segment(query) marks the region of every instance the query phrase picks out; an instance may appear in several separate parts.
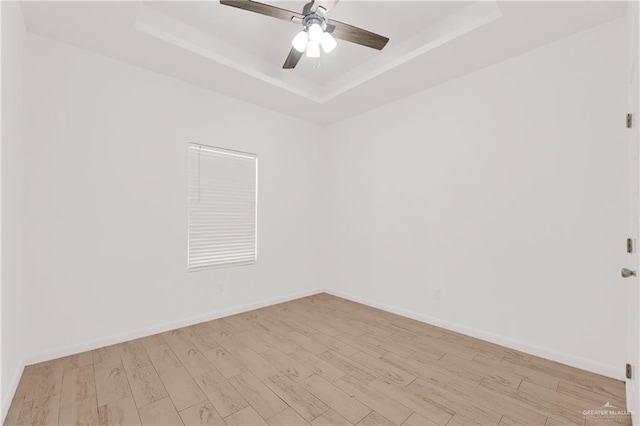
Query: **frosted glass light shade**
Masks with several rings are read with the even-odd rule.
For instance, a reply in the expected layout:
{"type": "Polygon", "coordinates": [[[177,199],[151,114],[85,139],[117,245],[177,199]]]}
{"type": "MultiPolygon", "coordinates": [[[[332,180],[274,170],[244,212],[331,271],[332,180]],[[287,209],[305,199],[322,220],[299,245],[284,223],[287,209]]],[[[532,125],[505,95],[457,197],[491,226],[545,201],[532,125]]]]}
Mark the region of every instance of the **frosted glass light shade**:
{"type": "Polygon", "coordinates": [[[308,30],[309,32],[309,42],[314,43],[320,43],[321,41],[322,36],[324,32],[322,28],[319,24],[315,23],[310,26],[308,30]]]}
{"type": "Polygon", "coordinates": [[[307,46],[306,52],[306,56],[309,58],[319,58],[320,54],[320,44],[316,42],[310,41],[307,46]]]}
{"type": "Polygon", "coordinates": [[[305,31],[301,31],[296,34],[296,35],[292,41],[292,46],[299,52],[303,53],[305,50],[307,46],[308,42],[308,36],[306,32],[305,31]]]}
{"type": "Polygon", "coordinates": [[[333,37],[330,33],[326,32],[325,31],[322,35],[320,43],[321,43],[323,51],[326,53],[329,53],[334,50],[337,44],[336,40],[333,37]]]}

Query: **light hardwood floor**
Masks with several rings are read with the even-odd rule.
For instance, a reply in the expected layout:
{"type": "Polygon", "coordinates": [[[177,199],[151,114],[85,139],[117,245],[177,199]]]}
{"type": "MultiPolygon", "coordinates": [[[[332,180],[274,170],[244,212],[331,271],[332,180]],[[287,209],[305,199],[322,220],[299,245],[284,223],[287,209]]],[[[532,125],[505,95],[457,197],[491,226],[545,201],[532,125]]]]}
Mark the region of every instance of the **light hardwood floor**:
{"type": "Polygon", "coordinates": [[[155,425],[404,425],[561,425],[632,424],[627,416],[584,415],[585,410],[597,410],[608,403],[617,407],[603,410],[625,410],[624,383],[561,364],[321,293],[314,296],[26,367],[5,423],[9,425],[132,425],[136,424],[155,425]]]}

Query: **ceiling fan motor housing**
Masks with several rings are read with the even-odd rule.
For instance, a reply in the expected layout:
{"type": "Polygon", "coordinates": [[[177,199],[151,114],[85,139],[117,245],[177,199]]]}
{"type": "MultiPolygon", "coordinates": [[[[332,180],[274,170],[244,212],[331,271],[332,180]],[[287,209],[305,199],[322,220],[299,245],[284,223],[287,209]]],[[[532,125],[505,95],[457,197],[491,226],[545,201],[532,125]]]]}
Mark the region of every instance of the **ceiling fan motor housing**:
{"type": "Polygon", "coordinates": [[[306,30],[308,30],[311,25],[316,24],[320,25],[324,31],[325,29],[326,31],[327,23],[326,25],[326,20],[321,16],[317,14],[313,13],[312,14],[306,15],[303,20],[303,25],[306,30]]]}

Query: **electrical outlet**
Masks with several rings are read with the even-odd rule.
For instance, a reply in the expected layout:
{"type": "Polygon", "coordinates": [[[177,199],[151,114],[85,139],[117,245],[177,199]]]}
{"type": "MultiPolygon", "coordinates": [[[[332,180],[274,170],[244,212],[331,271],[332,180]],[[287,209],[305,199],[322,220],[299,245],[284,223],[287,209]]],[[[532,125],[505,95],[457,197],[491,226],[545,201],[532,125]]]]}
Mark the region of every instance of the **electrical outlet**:
{"type": "Polygon", "coordinates": [[[218,293],[224,293],[225,289],[225,287],[224,283],[219,283],[218,286],[218,293]]]}
{"type": "Polygon", "coordinates": [[[433,293],[433,299],[436,300],[440,300],[441,298],[441,293],[440,289],[435,289],[433,293]]]}

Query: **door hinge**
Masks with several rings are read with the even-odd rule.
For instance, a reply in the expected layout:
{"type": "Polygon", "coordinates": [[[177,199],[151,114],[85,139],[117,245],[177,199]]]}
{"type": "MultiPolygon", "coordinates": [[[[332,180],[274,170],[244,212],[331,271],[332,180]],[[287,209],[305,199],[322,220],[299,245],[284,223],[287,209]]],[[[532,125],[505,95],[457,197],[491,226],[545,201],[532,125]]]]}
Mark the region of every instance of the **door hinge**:
{"type": "Polygon", "coordinates": [[[626,378],[628,379],[632,379],[632,365],[628,363],[626,365],[626,378]]]}
{"type": "Polygon", "coordinates": [[[630,238],[628,238],[626,244],[626,249],[627,253],[633,253],[633,240],[630,238]]]}
{"type": "Polygon", "coordinates": [[[628,128],[632,128],[633,122],[633,117],[631,113],[628,113],[626,117],[626,127],[628,128]]]}

